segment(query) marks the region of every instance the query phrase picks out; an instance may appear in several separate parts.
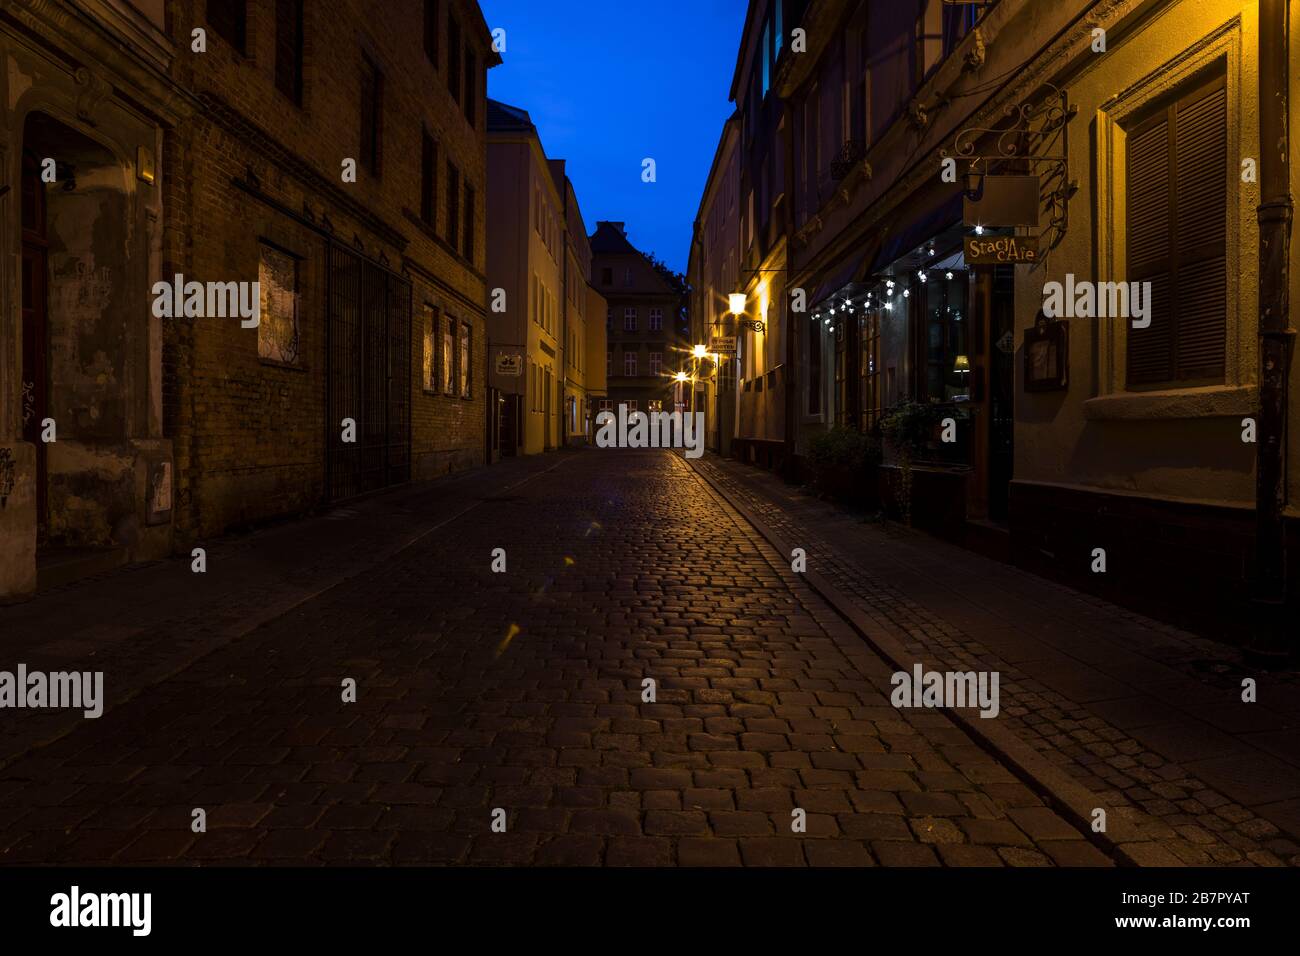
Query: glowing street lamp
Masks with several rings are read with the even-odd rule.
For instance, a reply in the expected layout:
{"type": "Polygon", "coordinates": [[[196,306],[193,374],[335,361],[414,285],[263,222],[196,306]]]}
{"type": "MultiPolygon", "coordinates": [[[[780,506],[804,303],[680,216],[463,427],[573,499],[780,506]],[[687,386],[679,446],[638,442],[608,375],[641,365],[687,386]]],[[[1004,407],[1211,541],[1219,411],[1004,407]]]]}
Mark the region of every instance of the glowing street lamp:
{"type": "Polygon", "coordinates": [[[697,359],[703,359],[707,357],[707,346],[702,344],[696,344],[693,348],[693,356],[697,359]]]}
{"type": "Polygon", "coordinates": [[[688,376],[684,371],[680,371],[676,373],[675,380],[680,383],[684,383],[688,380],[688,376]]]}
{"type": "Polygon", "coordinates": [[[746,303],[746,295],[742,292],[740,293],[731,293],[729,296],[729,308],[732,315],[739,315],[745,313],[746,303]]]}

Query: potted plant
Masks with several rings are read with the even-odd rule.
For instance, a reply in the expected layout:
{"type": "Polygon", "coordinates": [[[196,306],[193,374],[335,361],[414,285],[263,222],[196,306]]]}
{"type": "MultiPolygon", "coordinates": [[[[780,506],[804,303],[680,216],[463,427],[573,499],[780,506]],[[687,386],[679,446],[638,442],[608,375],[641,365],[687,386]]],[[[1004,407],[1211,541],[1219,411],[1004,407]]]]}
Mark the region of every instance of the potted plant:
{"type": "Polygon", "coordinates": [[[898,502],[904,523],[911,524],[911,502],[913,482],[913,463],[932,439],[939,411],[931,404],[908,401],[895,407],[880,421],[882,435],[898,457],[900,477],[898,493],[898,502]]]}
{"type": "Polygon", "coordinates": [[[807,459],[814,487],[819,493],[842,499],[860,498],[865,489],[871,488],[873,483],[871,473],[880,462],[880,449],[878,441],[874,437],[849,426],[837,425],[813,435],[808,444],[807,459]]]}

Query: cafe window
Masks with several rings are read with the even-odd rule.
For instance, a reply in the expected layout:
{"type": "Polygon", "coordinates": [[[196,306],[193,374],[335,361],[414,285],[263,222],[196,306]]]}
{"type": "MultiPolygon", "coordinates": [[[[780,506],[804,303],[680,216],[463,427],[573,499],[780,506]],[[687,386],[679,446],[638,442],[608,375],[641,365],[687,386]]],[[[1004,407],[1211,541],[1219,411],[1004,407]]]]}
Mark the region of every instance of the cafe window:
{"type": "Polygon", "coordinates": [[[843,425],[850,421],[850,390],[851,384],[848,374],[849,357],[848,352],[850,345],[846,332],[848,328],[847,316],[841,315],[834,325],[833,337],[835,350],[835,400],[834,419],[836,424],[843,425]]]}
{"type": "Polygon", "coordinates": [[[861,391],[860,402],[864,427],[869,429],[879,421],[882,411],[880,353],[880,315],[873,310],[864,314],[859,318],[861,347],[860,370],[861,391]]]}
{"type": "Polygon", "coordinates": [[[927,282],[915,282],[911,284],[912,297],[920,296],[923,310],[921,326],[922,381],[922,400],[933,402],[967,401],[969,397],[970,357],[969,316],[967,312],[967,272],[959,271],[950,273],[954,277],[948,280],[945,273],[932,273],[927,282]]]}
{"type": "Polygon", "coordinates": [[[808,365],[809,369],[808,380],[807,409],[809,415],[821,415],[822,371],[822,324],[815,319],[810,319],[808,325],[808,365]]]}

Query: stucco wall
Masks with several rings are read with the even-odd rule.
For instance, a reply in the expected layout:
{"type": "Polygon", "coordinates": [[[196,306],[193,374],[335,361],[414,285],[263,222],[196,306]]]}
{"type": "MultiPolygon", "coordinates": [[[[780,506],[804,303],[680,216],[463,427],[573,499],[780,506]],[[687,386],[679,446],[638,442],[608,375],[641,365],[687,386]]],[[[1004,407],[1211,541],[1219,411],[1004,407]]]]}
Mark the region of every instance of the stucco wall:
{"type": "Polygon", "coordinates": [[[1107,53],[1084,52],[1074,58],[1076,69],[1062,81],[1078,111],[1067,132],[1070,175],[1081,187],[1069,204],[1069,231],[1042,269],[1016,268],[1017,330],[1015,480],[1061,483],[1165,497],[1243,502],[1253,500],[1255,446],[1241,442],[1241,419],[1254,408],[1258,240],[1255,219],[1259,185],[1239,181],[1239,156],[1258,156],[1256,4],[1188,1],[1171,4],[1121,40],[1120,23],[1105,23],[1111,38],[1107,53]],[[1023,389],[1023,337],[1042,305],[1043,283],[1074,273],[1076,280],[1115,281],[1124,279],[1123,123],[1220,58],[1226,59],[1228,100],[1228,267],[1227,374],[1222,386],[1149,392],[1128,391],[1124,381],[1126,323],[1118,319],[1070,319],[1068,392],[1026,393],[1023,389]]]}

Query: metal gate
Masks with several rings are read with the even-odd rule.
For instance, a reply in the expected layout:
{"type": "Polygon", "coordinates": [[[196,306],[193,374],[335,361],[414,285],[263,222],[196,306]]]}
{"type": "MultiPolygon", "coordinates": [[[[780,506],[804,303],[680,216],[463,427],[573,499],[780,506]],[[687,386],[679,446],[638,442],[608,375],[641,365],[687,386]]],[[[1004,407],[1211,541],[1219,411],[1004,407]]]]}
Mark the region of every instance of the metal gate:
{"type": "Polygon", "coordinates": [[[410,380],[411,360],[411,283],[339,246],[328,242],[327,397],[326,440],[326,493],[331,502],[411,480],[410,380]],[[343,423],[348,418],[356,425],[349,437],[343,423]]]}

